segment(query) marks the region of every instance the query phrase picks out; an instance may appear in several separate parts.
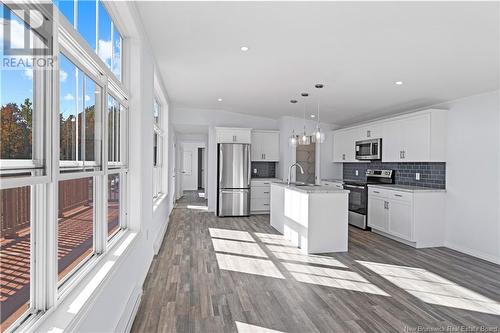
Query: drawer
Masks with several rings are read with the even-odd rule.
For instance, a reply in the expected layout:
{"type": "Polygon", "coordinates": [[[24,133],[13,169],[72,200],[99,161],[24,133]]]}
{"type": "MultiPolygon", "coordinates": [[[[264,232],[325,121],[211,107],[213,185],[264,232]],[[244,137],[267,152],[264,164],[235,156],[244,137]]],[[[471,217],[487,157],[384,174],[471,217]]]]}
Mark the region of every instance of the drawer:
{"type": "Polygon", "coordinates": [[[270,197],[270,186],[252,186],[251,189],[251,198],[266,198],[268,201],[270,197]]]}
{"type": "Polygon", "coordinates": [[[368,190],[369,195],[382,197],[386,199],[392,199],[405,201],[410,202],[413,200],[413,193],[409,192],[377,188],[371,188],[370,186],[369,191],[368,190]]]}
{"type": "Polygon", "coordinates": [[[413,200],[413,193],[409,192],[402,191],[388,190],[387,191],[387,195],[390,199],[394,199],[399,200],[410,202],[413,200]]]}
{"type": "Polygon", "coordinates": [[[252,197],[251,200],[251,205],[250,207],[251,211],[269,211],[270,209],[270,202],[269,198],[256,198],[252,197]]]}
{"type": "Polygon", "coordinates": [[[378,196],[385,197],[389,196],[388,191],[383,189],[377,188],[373,188],[369,187],[368,192],[369,195],[373,195],[378,196]]]}
{"type": "Polygon", "coordinates": [[[251,187],[269,187],[270,189],[271,181],[269,180],[266,181],[262,180],[251,180],[251,187]]]}

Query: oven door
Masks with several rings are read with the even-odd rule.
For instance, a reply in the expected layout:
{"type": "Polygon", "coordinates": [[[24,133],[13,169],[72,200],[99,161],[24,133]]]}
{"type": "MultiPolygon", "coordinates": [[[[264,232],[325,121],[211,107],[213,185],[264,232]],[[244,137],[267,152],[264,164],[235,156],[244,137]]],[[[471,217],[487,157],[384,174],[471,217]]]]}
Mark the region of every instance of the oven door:
{"type": "Polygon", "coordinates": [[[357,213],[363,215],[367,215],[367,190],[365,186],[354,185],[344,184],[344,189],[349,190],[349,199],[348,201],[349,211],[357,213]]]}

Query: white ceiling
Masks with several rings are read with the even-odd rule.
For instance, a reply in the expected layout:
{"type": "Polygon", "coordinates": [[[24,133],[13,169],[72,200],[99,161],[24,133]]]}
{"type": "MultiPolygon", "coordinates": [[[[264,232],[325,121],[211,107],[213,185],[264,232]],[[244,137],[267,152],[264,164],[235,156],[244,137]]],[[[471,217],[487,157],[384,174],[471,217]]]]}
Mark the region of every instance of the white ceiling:
{"type": "Polygon", "coordinates": [[[320,93],[322,120],[339,124],[345,124],[435,104],[483,92],[499,89],[499,2],[266,2],[137,2],[138,7],[165,85],[173,105],[196,108],[219,109],[276,118],[283,115],[302,116],[303,104],[290,105],[289,100],[295,98],[301,101],[299,93],[303,91],[311,93],[307,107],[309,113],[313,112],[316,99],[314,83],[324,83],[325,87],[320,93]],[[251,49],[247,52],[239,51],[244,44],[251,49]],[[405,82],[400,87],[393,83],[399,80],[405,82]]]}

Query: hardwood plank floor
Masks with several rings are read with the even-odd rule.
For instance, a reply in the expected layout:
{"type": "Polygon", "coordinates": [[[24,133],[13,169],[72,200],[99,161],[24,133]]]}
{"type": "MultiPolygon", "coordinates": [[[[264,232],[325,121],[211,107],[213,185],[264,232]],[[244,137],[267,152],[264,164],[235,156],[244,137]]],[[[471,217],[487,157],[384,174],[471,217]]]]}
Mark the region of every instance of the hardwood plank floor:
{"type": "Polygon", "coordinates": [[[160,252],[151,265],[144,287],[144,295],[131,332],[255,332],[264,329],[286,332],[403,332],[421,327],[432,328],[465,326],[490,328],[498,332],[500,324],[500,266],[445,248],[415,249],[372,233],[353,228],[349,229],[349,251],[345,253],[325,254],[317,256],[304,256],[288,244],[269,224],[269,215],[238,218],[216,218],[214,214],[198,209],[189,209],[191,203],[202,206],[205,202],[194,193],[186,194],[173,211],[167,233],[160,252]]]}

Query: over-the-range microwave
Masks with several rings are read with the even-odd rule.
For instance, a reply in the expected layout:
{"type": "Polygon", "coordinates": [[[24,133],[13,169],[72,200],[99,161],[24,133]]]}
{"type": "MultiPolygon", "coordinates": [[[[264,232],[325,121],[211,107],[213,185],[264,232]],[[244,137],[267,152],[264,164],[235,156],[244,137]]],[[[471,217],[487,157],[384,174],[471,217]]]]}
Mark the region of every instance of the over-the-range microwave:
{"type": "Polygon", "coordinates": [[[381,160],[382,156],[382,138],[374,139],[356,141],[355,146],[355,158],[359,160],[381,160]]]}

